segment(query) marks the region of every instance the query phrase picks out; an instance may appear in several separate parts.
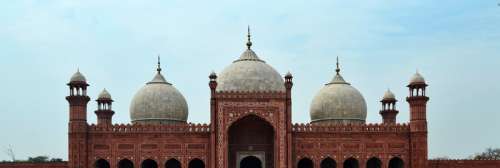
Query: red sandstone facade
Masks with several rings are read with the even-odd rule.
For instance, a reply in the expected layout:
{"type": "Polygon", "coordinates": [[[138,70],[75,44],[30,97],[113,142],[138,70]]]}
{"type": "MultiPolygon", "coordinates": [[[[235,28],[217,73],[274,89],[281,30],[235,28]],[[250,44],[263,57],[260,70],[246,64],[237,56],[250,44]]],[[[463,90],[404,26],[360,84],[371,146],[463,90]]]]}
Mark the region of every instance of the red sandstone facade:
{"type": "MultiPolygon", "coordinates": [[[[386,167],[395,168],[458,167],[469,167],[473,165],[480,165],[493,167],[500,166],[499,161],[428,161],[427,136],[426,104],[429,99],[425,94],[426,83],[415,83],[408,85],[410,92],[407,100],[410,105],[410,123],[395,123],[395,108],[382,109],[381,113],[385,123],[374,124],[328,125],[304,124],[292,124],[291,119],[291,103],[292,75],[285,76],[285,92],[216,92],[217,83],[215,75],[211,75],[209,85],[211,92],[211,115],[210,124],[143,125],[119,124],[111,125],[112,112],[110,108],[97,110],[98,118],[98,125],[87,124],[87,104],[90,99],[86,94],[87,83],[69,83],[71,92],[67,99],[70,105],[69,140],[69,168],[112,167],[126,168],[133,167],[158,167],[175,168],[179,167],[198,168],[238,168],[239,162],[248,161],[247,168],[254,161],[259,160],[263,168],[313,168],[349,167],[356,168],[386,167]]],[[[112,100],[98,100],[98,103],[111,104],[112,100]]]]}
{"type": "Polygon", "coordinates": [[[88,124],[87,119],[87,105],[91,98],[87,94],[88,83],[81,81],[73,81],[69,83],[70,93],[66,98],[69,103],[68,148],[69,154],[67,163],[1,163],[0,168],[49,168],[158,168],[291,168],[403,168],[473,168],[478,167],[487,168],[500,167],[500,161],[488,160],[428,160],[426,105],[429,99],[426,95],[427,84],[423,82],[413,82],[408,86],[409,94],[406,99],[410,106],[410,121],[406,123],[396,123],[396,116],[399,112],[395,108],[396,100],[392,98],[381,100],[383,107],[380,112],[384,123],[366,124],[295,124],[291,122],[292,77],[289,73],[285,77],[285,91],[261,91],[249,92],[217,91],[217,76],[213,74],[209,76],[211,124],[193,124],[189,123],[144,125],[138,124],[111,124],[114,113],[111,108],[113,100],[109,97],[97,98],[98,108],[95,112],[98,119],[97,124],[88,124]]]}

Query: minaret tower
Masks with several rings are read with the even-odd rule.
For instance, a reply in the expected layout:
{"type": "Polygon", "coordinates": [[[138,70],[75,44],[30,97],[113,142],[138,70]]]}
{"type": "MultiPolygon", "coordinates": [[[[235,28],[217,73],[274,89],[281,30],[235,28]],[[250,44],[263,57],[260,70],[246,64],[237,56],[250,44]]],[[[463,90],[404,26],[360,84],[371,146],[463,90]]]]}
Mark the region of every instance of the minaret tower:
{"type": "Polygon", "coordinates": [[[112,125],[112,116],[114,115],[114,111],[112,109],[112,103],[113,101],[110,94],[109,93],[105,88],[99,95],[97,100],[98,108],[95,112],[95,113],[97,116],[97,125],[102,126],[108,126],[112,125]]]}
{"type": "Polygon", "coordinates": [[[427,131],[426,108],[427,103],[429,99],[426,95],[426,89],[427,85],[423,77],[417,72],[412,78],[409,85],[407,86],[409,89],[409,95],[406,99],[410,106],[410,142],[411,140],[410,149],[410,163],[412,168],[420,168],[427,167],[428,154],[427,131]]]}
{"type": "Polygon", "coordinates": [[[383,119],[383,123],[386,124],[395,124],[396,122],[396,117],[399,112],[396,108],[396,103],[397,101],[394,94],[388,89],[385,93],[381,101],[380,101],[382,104],[382,109],[380,112],[381,115],[383,119]]]}
{"type": "Polygon", "coordinates": [[[209,167],[212,168],[218,167],[216,165],[216,148],[217,138],[216,134],[217,122],[217,100],[215,96],[216,96],[217,81],[217,74],[213,71],[212,71],[209,76],[209,86],[211,95],[210,104],[211,117],[210,126],[210,154],[209,167]]]}
{"type": "Polygon", "coordinates": [[[87,160],[87,109],[87,105],[90,99],[87,95],[87,89],[88,85],[84,76],[78,71],[71,77],[69,84],[67,84],[70,90],[69,96],[66,97],[66,99],[69,103],[69,132],[68,136],[69,140],[69,147],[68,168],[79,168],[88,167],[87,160]]]}

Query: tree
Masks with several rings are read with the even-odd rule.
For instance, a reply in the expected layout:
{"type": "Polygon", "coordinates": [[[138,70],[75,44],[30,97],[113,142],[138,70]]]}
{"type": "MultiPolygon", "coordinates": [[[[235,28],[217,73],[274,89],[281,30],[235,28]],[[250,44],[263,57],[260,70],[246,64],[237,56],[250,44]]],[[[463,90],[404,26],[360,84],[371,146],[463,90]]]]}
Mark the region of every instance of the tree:
{"type": "Polygon", "coordinates": [[[473,159],[486,160],[500,160],[500,148],[487,148],[484,152],[476,154],[473,157],[473,159]]]}
{"type": "Polygon", "coordinates": [[[12,162],[16,161],[15,156],[15,154],[13,150],[11,145],[10,144],[8,148],[6,148],[5,153],[11,158],[12,162]]]}
{"type": "Polygon", "coordinates": [[[63,162],[63,159],[59,158],[54,158],[50,159],[50,162],[63,162]]]}
{"type": "Polygon", "coordinates": [[[38,163],[47,162],[49,161],[49,157],[47,156],[38,156],[36,157],[29,157],[27,161],[30,162],[38,163]]]}

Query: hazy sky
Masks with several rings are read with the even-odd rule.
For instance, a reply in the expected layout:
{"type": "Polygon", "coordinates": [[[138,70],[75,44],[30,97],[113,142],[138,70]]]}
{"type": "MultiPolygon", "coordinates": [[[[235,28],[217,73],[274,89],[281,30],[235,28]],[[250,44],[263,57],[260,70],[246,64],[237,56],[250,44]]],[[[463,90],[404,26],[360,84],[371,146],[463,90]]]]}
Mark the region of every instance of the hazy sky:
{"type": "MultiPolygon", "coordinates": [[[[64,98],[68,93],[67,82],[78,66],[90,83],[89,94],[93,100],[104,87],[114,97],[114,123],[129,123],[129,104],[136,91],[152,78],[155,72],[157,53],[162,55],[163,72],[168,81],[180,90],[186,98],[189,105],[189,122],[209,122],[209,100],[208,75],[213,70],[219,73],[245,50],[246,25],[252,25],[253,50],[282,74],[289,70],[294,74],[293,102],[293,122],[309,122],[309,105],[315,93],[334,76],[335,56],[340,56],[343,77],[364,95],[368,105],[368,122],[381,122],[379,99],[387,88],[391,88],[399,100],[398,122],[408,122],[408,105],[404,99],[407,94],[406,83],[418,68],[430,85],[428,89],[429,151],[430,157],[447,156],[454,158],[466,157],[489,147],[500,147],[500,111],[498,106],[500,101],[500,8],[498,0],[464,1],[448,0],[425,0],[335,1],[331,0],[303,1],[206,1],[166,0],[148,1],[98,0],[80,1],[21,0],[0,2],[0,73],[2,77],[0,87],[0,147],[2,151],[10,144],[18,158],[23,159],[28,156],[45,155],[67,159],[67,136],[68,104],[64,98]]],[[[95,123],[96,102],[92,100],[88,107],[89,122],[95,123]]],[[[0,160],[8,159],[7,154],[1,152],[0,160]]]]}

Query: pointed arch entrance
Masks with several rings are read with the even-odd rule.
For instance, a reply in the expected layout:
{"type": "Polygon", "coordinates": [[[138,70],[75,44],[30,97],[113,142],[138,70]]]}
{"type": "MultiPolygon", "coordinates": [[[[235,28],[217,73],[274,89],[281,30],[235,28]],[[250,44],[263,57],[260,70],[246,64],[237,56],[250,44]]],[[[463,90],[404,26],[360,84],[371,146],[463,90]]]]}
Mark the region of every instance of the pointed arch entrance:
{"type": "Polygon", "coordinates": [[[97,168],[110,168],[110,165],[108,161],[104,159],[100,159],[98,160],[94,163],[94,167],[97,168]]]}
{"type": "Polygon", "coordinates": [[[314,168],[314,164],[312,160],[308,158],[302,158],[297,164],[297,168],[314,168]]]}
{"type": "Polygon", "coordinates": [[[348,158],[350,159],[345,160],[343,166],[345,168],[359,168],[359,163],[357,159],[353,158],[348,158]]]}
{"type": "Polygon", "coordinates": [[[366,168],[382,168],[382,164],[381,160],[375,157],[373,157],[369,159],[366,164],[366,168]]]}
{"type": "Polygon", "coordinates": [[[194,159],[190,161],[188,165],[188,168],[205,168],[205,165],[203,161],[199,159],[194,159]]]}
{"type": "Polygon", "coordinates": [[[229,167],[242,168],[240,165],[245,158],[252,156],[260,160],[263,168],[269,168],[274,167],[274,128],[270,123],[263,119],[255,115],[248,115],[236,121],[229,127],[228,132],[228,147],[229,167]]]}
{"type": "Polygon", "coordinates": [[[169,159],[165,164],[165,167],[168,168],[181,168],[181,164],[177,159],[171,158],[173,159],[169,159]]]}
{"type": "Polygon", "coordinates": [[[119,161],[118,164],[118,168],[134,168],[134,166],[133,162],[127,159],[123,159],[119,161]]]}
{"type": "Polygon", "coordinates": [[[402,159],[398,157],[396,157],[392,158],[389,162],[389,168],[404,168],[404,163],[402,159]]]}
{"type": "Polygon", "coordinates": [[[158,168],[158,166],[157,162],[151,159],[147,159],[143,161],[142,160],[141,167],[142,168],[158,168]]]}
{"type": "Polygon", "coordinates": [[[323,168],[336,168],[337,166],[336,161],[329,157],[326,158],[321,161],[321,163],[320,167],[323,168]]]}

